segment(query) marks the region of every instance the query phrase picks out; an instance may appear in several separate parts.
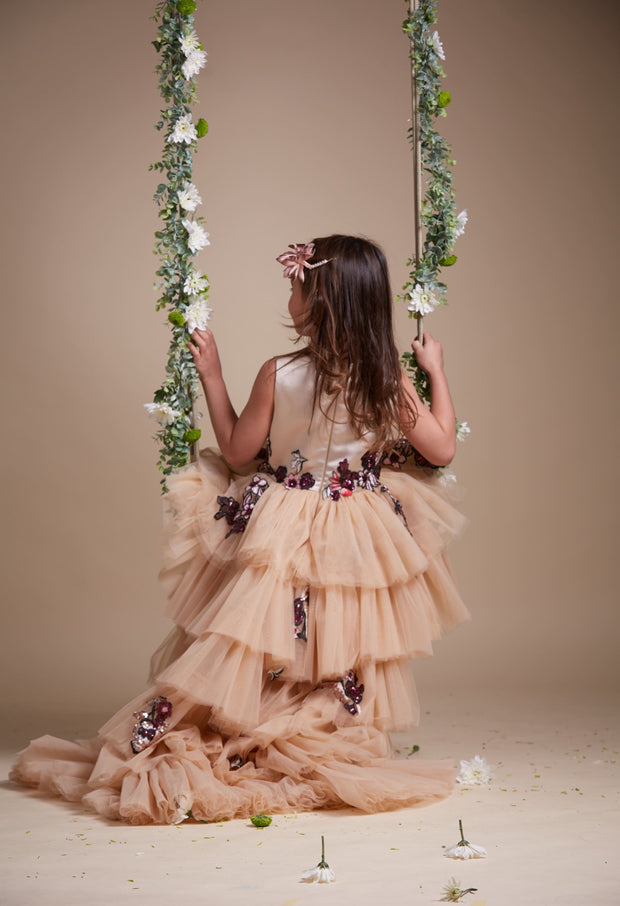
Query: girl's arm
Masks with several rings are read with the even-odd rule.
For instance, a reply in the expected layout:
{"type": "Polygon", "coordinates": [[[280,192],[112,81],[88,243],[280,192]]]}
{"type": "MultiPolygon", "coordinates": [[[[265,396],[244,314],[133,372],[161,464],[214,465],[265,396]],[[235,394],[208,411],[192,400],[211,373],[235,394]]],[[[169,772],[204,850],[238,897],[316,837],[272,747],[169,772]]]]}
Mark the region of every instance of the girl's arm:
{"type": "Polygon", "coordinates": [[[263,445],[269,433],[273,414],[275,374],[276,367],[273,359],[263,364],[255,380],[248,402],[239,416],[234,411],[222,374],[221,365],[216,343],[212,333],[209,329],[193,331],[188,347],[192,355],[202,384],[217,442],[222,454],[233,470],[239,469],[254,458],[263,445]]]}
{"type": "Polygon", "coordinates": [[[448,465],[454,457],[456,448],[456,426],[454,409],[443,365],[443,351],[440,343],[433,338],[431,334],[425,332],[423,345],[416,339],[412,344],[418,365],[429,375],[431,386],[431,410],[422,402],[408,377],[403,372],[402,379],[402,387],[406,396],[413,404],[417,412],[417,420],[412,428],[406,412],[402,411],[401,426],[406,437],[427,460],[434,465],[441,466],[448,465]]]}

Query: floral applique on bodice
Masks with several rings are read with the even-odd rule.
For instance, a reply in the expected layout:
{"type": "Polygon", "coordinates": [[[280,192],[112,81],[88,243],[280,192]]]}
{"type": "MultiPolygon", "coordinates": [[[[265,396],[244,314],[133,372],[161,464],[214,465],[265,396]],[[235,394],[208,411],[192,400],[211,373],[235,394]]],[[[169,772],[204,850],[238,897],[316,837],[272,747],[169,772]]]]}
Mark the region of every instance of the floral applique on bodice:
{"type": "Polygon", "coordinates": [[[397,469],[416,452],[410,443],[400,439],[389,452],[379,453],[368,448],[374,436],[358,437],[351,427],[344,403],[340,396],[333,398],[323,407],[314,404],[314,366],[308,357],[288,357],[278,361],[275,380],[274,413],[270,435],[257,457],[257,470],[245,487],[241,501],[221,496],[217,498],[219,509],[215,514],[215,519],[225,519],[230,528],[228,535],[244,532],[256,503],[273,482],[283,485],[286,490],[319,492],[322,498],[337,501],[350,497],[356,490],[381,491],[390,499],[395,511],[408,526],[401,504],[381,481],[382,465],[397,469]]]}
{"type": "Polygon", "coordinates": [[[361,456],[361,470],[350,470],[348,459],[341,460],[326,481],[324,476],[319,480],[310,472],[303,469],[307,461],[298,449],[293,451],[289,467],[282,465],[274,468],[269,459],[269,440],[260,453],[258,469],[246,486],[240,502],[231,497],[217,496],[219,509],[214,515],[215,519],[225,519],[230,528],[227,536],[244,532],[257,502],[269,488],[270,482],[263,475],[268,475],[275,483],[283,485],[286,490],[297,491],[308,491],[319,489],[323,484],[322,497],[334,501],[348,498],[357,490],[374,491],[378,489],[390,499],[396,513],[408,529],[406,517],[401,504],[381,481],[381,467],[385,463],[397,470],[415,450],[407,441],[399,441],[389,453],[380,454],[369,450],[361,456]]]}
{"type": "MultiPolygon", "coordinates": [[[[361,469],[351,471],[348,459],[341,460],[331,473],[323,477],[321,494],[323,498],[335,500],[350,496],[356,488],[371,490],[378,486],[381,467],[384,457],[368,450],[361,456],[361,469]]],[[[281,465],[274,468],[271,463],[270,440],[260,452],[258,471],[272,476],[276,482],[281,483],[288,489],[298,489],[303,490],[320,489],[320,480],[303,467],[308,462],[299,450],[292,451],[289,467],[281,465]]]]}

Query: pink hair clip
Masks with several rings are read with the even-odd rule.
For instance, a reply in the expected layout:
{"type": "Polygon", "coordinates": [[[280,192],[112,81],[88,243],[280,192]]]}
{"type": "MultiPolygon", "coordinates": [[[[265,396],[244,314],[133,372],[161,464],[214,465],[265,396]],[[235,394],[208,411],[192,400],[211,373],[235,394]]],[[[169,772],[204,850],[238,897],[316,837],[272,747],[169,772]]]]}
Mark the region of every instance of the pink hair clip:
{"type": "Polygon", "coordinates": [[[302,283],[304,280],[304,268],[313,269],[327,263],[333,259],[324,259],[318,262],[313,263],[309,263],[309,259],[313,256],[315,249],[314,243],[305,244],[291,244],[287,247],[292,251],[286,251],[275,259],[284,266],[283,278],[299,279],[302,283]]]}

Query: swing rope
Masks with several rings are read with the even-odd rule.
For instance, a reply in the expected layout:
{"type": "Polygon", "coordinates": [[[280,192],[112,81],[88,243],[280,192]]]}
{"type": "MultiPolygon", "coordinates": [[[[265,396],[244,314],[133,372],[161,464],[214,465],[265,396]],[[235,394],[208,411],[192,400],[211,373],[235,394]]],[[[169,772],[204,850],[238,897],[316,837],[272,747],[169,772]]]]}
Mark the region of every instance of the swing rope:
{"type": "MultiPolygon", "coordinates": [[[[413,49],[411,46],[410,50],[411,70],[411,117],[412,129],[411,134],[413,173],[414,248],[413,259],[417,264],[420,260],[422,251],[422,226],[421,215],[422,193],[422,176],[420,138],[420,125],[418,108],[419,102],[416,70],[411,57],[413,49]]],[[[423,314],[417,318],[417,339],[423,343],[423,314]]],[[[419,5],[419,0],[409,0],[409,20],[412,19],[419,5]]],[[[411,37],[410,44],[414,43],[411,37]]]]}
{"type": "MultiPolygon", "coordinates": [[[[467,216],[466,210],[457,215],[453,186],[451,147],[435,128],[437,118],[446,116],[446,110],[451,100],[450,92],[442,89],[444,51],[438,32],[433,27],[437,19],[437,0],[405,0],[409,11],[402,28],[409,40],[409,56],[411,64],[411,127],[408,134],[411,142],[413,163],[414,251],[407,264],[410,268],[409,279],[398,298],[406,303],[410,316],[417,320],[417,340],[423,341],[424,334],[423,319],[440,305],[446,304],[447,287],[440,274],[441,270],[452,266],[457,259],[452,250],[456,239],[464,232],[467,216]]],[[[419,368],[413,352],[404,352],[401,359],[423,401],[430,405],[430,381],[424,371],[419,368]]]]}
{"type": "Polygon", "coordinates": [[[210,243],[203,219],[197,212],[202,199],[192,180],[193,160],[200,139],[207,134],[208,126],[203,117],[193,123],[191,105],[196,102],[195,78],[206,62],[206,54],[194,29],[195,0],[158,0],[154,18],[158,23],[157,38],[153,43],[159,55],[156,71],[164,105],[156,128],[165,135],[161,158],[148,168],[159,174],[160,181],[154,196],[161,224],[155,235],[155,252],[159,259],[156,287],[159,294],[156,310],[165,309],[172,332],[164,381],[154,395],[154,402],[145,404],[150,416],[160,424],[155,438],[160,442],[159,470],[163,473],[162,488],[166,491],[166,477],[198,456],[198,442],[201,432],[196,426],[195,402],[198,388],[198,375],[187,345],[193,330],[206,328],[211,312],[208,301],[209,280],[192,264],[196,254],[210,243]]]}

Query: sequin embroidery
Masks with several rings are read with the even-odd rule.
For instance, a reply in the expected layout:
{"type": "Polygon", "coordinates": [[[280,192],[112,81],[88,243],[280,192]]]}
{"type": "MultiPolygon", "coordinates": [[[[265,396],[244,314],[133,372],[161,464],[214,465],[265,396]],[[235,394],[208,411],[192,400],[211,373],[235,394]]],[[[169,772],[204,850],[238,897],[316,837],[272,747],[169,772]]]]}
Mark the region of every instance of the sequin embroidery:
{"type": "Polygon", "coordinates": [[[285,667],[280,667],[275,669],[270,669],[267,673],[269,681],[272,682],[279,678],[283,674],[285,667]]]}
{"type": "Polygon", "coordinates": [[[358,679],[357,674],[352,670],[348,670],[343,679],[333,684],[333,691],[337,698],[348,712],[354,716],[361,713],[361,706],[364,690],[364,685],[358,683],[358,679]]]}
{"type": "Polygon", "coordinates": [[[168,729],[167,719],[171,716],[173,708],[172,703],[162,695],[146,703],[143,711],[134,712],[134,717],[138,719],[134,726],[131,744],[132,751],[137,754],[150,745],[168,729]]]}
{"type": "Polygon", "coordinates": [[[429,461],[404,438],[400,438],[391,450],[384,455],[383,464],[397,470],[412,456],[417,467],[428,470],[436,471],[442,467],[433,464],[429,461]]]}
{"type": "MultiPolygon", "coordinates": [[[[225,519],[230,528],[226,536],[244,532],[257,501],[268,488],[269,482],[260,473],[268,475],[287,489],[311,490],[318,483],[310,471],[302,471],[307,460],[298,449],[293,451],[289,467],[281,465],[274,469],[269,460],[271,453],[270,443],[268,438],[266,443],[257,456],[258,470],[244,490],[241,504],[232,497],[217,496],[219,509],[213,518],[225,519]]],[[[349,497],[357,488],[373,491],[377,488],[391,500],[394,510],[409,531],[405,514],[402,505],[380,481],[381,468],[384,464],[398,470],[412,454],[417,464],[427,463],[407,440],[401,438],[390,451],[382,454],[372,451],[365,452],[361,459],[362,469],[350,470],[348,459],[343,459],[334,470],[322,492],[324,498],[336,501],[349,497]]]]}
{"type": "Polygon", "coordinates": [[[401,439],[395,443],[392,449],[384,453],[383,457],[382,464],[390,467],[396,470],[400,470],[401,466],[405,464],[407,460],[415,453],[415,448],[404,438],[401,439]]]}
{"type": "Polygon", "coordinates": [[[241,504],[230,497],[217,496],[217,501],[220,508],[213,518],[218,519],[225,518],[227,523],[231,527],[226,537],[232,534],[244,532],[251,515],[256,504],[262,495],[269,487],[268,481],[256,473],[244,490],[241,504]]]}
{"type": "Polygon", "coordinates": [[[377,453],[369,451],[362,456],[362,469],[358,471],[349,470],[349,459],[342,460],[332,474],[329,485],[323,491],[324,498],[330,498],[335,501],[345,497],[351,496],[356,487],[371,490],[378,486],[382,459],[377,453]]]}
{"type": "Polygon", "coordinates": [[[260,451],[258,457],[261,461],[259,471],[271,475],[277,483],[282,483],[288,489],[295,489],[308,490],[315,486],[316,480],[310,472],[302,472],[303,466],[307,459],[303,457],[299,449],[290,452],[292,457],[287,471],[286,466],[281,465],[274,469],[269,462],[270,446],[268,445],[260,451]]]}
{"type": "Polygon", "coordinates": [[[309,589],[305,588],[303,592],[298,596],[294,598],[294,638],[307,641],[307,627],[309,599],[309,589]]]}

